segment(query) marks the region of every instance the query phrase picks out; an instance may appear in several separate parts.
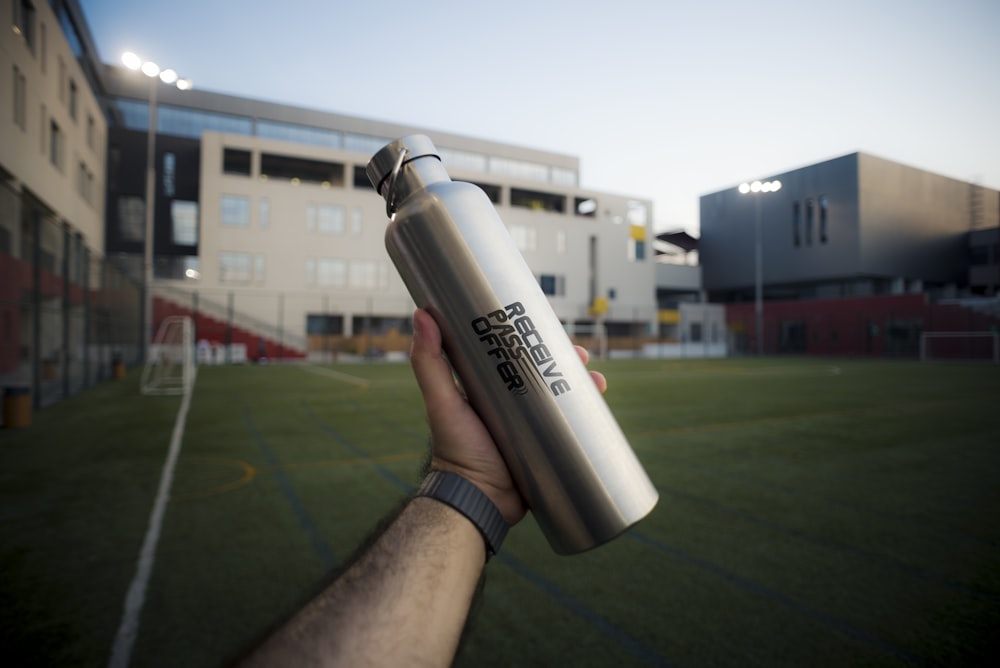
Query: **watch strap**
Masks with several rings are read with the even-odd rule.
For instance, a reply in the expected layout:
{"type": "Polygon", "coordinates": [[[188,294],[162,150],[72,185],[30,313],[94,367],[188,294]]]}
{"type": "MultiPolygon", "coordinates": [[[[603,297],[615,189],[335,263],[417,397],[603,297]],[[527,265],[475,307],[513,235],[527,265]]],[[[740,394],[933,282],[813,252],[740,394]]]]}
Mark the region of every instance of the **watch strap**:
{"type": "Polygon", "coordinates": [[[428,475],[416,493],[416,496],[430,497],[450,506],[469,519],[482,535],[486,543],[487,559],[497,553],[508,531],[508,526],[498,508],[479,488],[462,476],[456,473],[435,470],[428,475]]]}

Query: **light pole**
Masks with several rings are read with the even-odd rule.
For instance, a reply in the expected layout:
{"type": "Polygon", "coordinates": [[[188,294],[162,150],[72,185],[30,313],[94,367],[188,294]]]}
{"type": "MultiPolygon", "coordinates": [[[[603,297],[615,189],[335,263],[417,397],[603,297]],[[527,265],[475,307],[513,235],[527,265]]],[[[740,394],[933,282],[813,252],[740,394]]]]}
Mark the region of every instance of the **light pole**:
{"type": "Polygon", "coordinates": [[[144,227],[143,280],[144,297],[143,302],[143,343],[144,357],[148,360],[153,335],[152,328],[152,302],[155,200],[155,143],[157,116],[156,102],[157,98],[158,79],[167,85],[174,85],[181,90],[191,89],[191,82],[187,79],[180,79],[173,69],[160,69],[158,65],[151,61],[144,61],[133,52],[124,52],[121,61],[128,70],[140,71],[149,78],[148,106],[149,112],[147,138],[144,227]]]}
{"type": "Polygon", "coordinates": [[[779,191],[782,185],[779,179],[765,182],[757,181],[750,183],[743,182],[738,189],[740,194],[750,194],[755,195],[755,226],[754,230],[755,242],[755,323],[756,351],[758,356],[763,355],[763,292],[762,269],[763,259],[761,233],[761,194],[779,191]]]}

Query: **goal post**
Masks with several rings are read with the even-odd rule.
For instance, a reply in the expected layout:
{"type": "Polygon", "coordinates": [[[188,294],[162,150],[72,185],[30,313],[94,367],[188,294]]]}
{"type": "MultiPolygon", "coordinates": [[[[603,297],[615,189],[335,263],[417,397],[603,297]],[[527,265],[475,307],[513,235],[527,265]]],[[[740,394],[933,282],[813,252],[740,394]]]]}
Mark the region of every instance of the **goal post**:
{"type": "Polygon", "coordinates": [[[187,316],[169,316],[162,322],[150,347],[141,379],[140,390],[142,394],[180,395],[186,393],[192,387],[196,373],[195,356],[194,331],[192,319],[187,316]]]}
{"type": "Polygon", "coordinates": [[[920,340],[920,361],[943,360],[979,360],[1000,363],[1000,334],[995,331],[962,331],[958,332],[922,332],[920,340]]]}

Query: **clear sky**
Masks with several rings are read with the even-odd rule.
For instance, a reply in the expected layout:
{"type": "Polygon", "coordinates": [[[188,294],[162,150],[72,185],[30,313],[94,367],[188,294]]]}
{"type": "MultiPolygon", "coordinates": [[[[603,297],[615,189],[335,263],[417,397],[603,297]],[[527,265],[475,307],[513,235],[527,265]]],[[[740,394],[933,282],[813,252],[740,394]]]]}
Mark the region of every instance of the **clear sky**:
{"type": "Polygon", "coordinates": [[[121,51],[132,50],[208,90],[405,124],[574,155],[581,159],[581,186],[653,199],[656,231],[681,228],[697,234],[699,195],[858,150],[963,180],[1000,187],[1000,0],[771,0],[767,2],[636,0],[526,0],[478,1],[259,0],[80,0],[103,61],[118,63],[121,51]]]}

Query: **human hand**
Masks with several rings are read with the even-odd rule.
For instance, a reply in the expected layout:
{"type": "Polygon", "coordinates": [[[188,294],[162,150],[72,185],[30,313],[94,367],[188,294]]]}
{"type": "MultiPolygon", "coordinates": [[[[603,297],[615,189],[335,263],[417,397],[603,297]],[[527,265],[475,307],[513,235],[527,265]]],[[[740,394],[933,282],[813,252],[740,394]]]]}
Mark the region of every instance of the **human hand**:
{"type": "MultiPolygon", "coordinates": [[[[423,396],[431,431],[432,446],[430,469],[458,473],[474,484],[493,501],[502,514],[508,525],[513,525],[525,516],[527,507],[513,480],[488,430],[456,384],[450,366],[443,355],[440,331],[432,316],[425,310],[417,309],[413,317],[414,332],[411,353],[411,365],[423,396]]],[[[607,381],[600,372],[589,371],[602,394],[607,388],[607,381]]],[[[590,360],[586,350],[577,346],[578,353],[585,364],[590,360]]]]}

